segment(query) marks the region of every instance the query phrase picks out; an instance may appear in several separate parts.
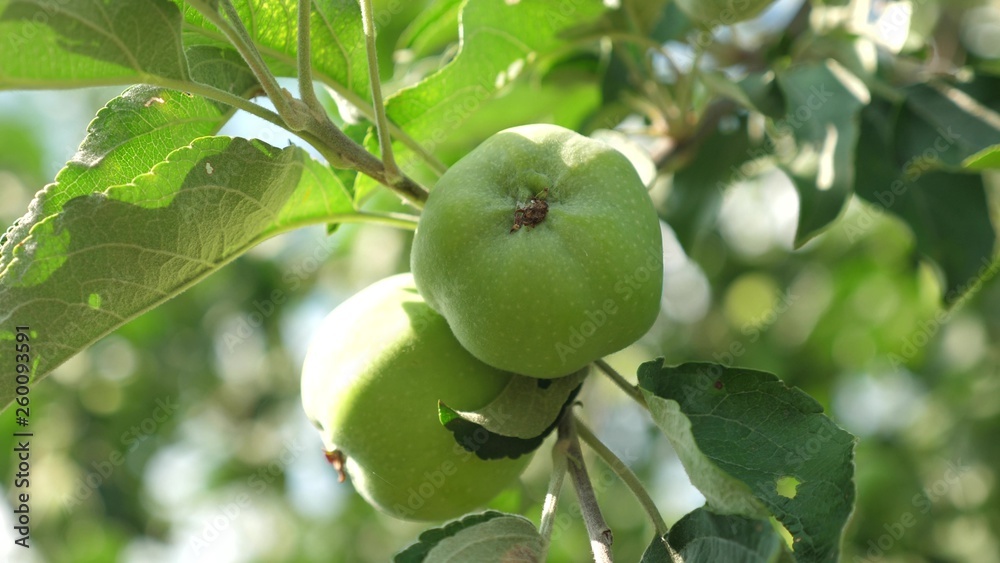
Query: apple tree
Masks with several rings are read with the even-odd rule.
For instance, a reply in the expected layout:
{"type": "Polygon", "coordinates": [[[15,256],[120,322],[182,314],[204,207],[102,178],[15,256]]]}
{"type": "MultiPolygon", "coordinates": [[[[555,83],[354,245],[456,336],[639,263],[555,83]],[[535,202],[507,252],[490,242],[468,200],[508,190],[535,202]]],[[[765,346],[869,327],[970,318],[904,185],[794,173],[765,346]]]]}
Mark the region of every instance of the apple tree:
{"type": "MultiPolygon", "coordinates": [[[[1000,6],[994,0],[879,2],[870,0],[0,0],[0,90],[72,90],[80,99],[116,88],[86,127],[69,133],[78,146],[51,179],[38,162],[40,127],[0,119],[0,166],[38,193],[17,209],[0,239],[0,399],[15,456],[25,435],[53,460],[60,448],[89,458],[58,499],[34,492],[67,467],[41,458],[28,495],[26,455],[3,472],[11,477],[17,547],[39,547],[52,560],[74,560],[51,539],[74,528],[75,538],[94,537],[74,511],[96,506],[133,527],[93,548],[93,560],[117,559],[130,536],[166,542],[184,527],[149,515],[144,503],[179,504],[180,482],[156,479],[157,463],[185,472],[168,447],[144,447],[154,435],[184,436],[220,412],[239,411],[249,429],[236,444],[217,439],[210,449],[221,476],[261,495],[292,482],[315,504],[335,494],[314,483],[349,480],[336,495],[349,514],[329,523],[301,513],[296,547],[247,548],[249,540],[227,550],[232,560],[367,560],[392,553],[395,561],[876,562],[897,553],[912,560],[990,561],[1000,543],[1000,493],[993,490],[1000,296],[988,282],[1000,267],[995,257],[1000,129],[1000,6]],[[276,421],[308,419],[316,429],[303,453],[281,448],[281,460],[251,470],[254,442],[276,421]],[[318,297],[328,315],[305,333],[286,328],[301,323],[281,311],[322,291],[324,274],[352,291],[318,297]],[[118,382],[142,368],[150,380],[141,396],[179,395],[187,408],[166,401],[130,409],[118,382]],[[49,406],[71,402],[98,415],[68,431],[49,406]],[[321,233],[317,250],[282,274],[280,253],[302,250],[304,233],[321,233]],[[946,537],[961,526],[975,527],[979,540],[965,553],[946,537]],[[234,376],[217,387],[207,384],[222,349],[234,376]],[[668,490],[680,482],[698,500],[680,510],[668,490]],[[250,310],[226,330],[215,324],[233,307],[250,310]],[[322,473],[294,481],[307,459],[322,460],[322,473]],[[912,440],[912,450],[927,453],[919,464],[890,442],[912,440]],[[41,442],[71,431],[78,443],[53,446],[41,442]],[[912,375],[944,365],[962,377],[912,375]],[[75,399],[51,387],[94,385],[75,399]],[[96,436],[113,436],[109,446],[82,453],[96,436]],[[250,355],[251,342],[266,340],[272,353],[250,355]]],[[[187,561],[221,546],[217,538],[261,509],[245,494],[201,504],[214,523],[181,541],[187,561]]]]}

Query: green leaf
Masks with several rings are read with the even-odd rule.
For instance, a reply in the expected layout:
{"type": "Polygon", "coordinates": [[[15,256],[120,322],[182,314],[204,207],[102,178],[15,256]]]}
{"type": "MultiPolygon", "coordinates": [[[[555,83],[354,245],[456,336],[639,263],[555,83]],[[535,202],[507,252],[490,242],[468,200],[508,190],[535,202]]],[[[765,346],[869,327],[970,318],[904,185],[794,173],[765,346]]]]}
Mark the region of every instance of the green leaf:
{"type": "Polygon", "coordinates": [[[663,430],[677,452],[693,484],[706,496],[708,509],[721,514],[734,514],[760,520],[773,514],[793,536],[796,561],[807,563],[837,561],[840,540],[854,501],[853,466],[854,438],[822,414],[822,407],[802,391],[787,387],[772,374],[705,363],[691,363],[665,368],[660,360],[641,364],[638,373],[639,383],[657,425],[663,430]],[[792,495],[785,488],[789,482],[797,484],[792,495]]]}
{"type": "MultiPolygon", "coordinates": [[[[536,450],[544,440],[556,427],[561,414],[576,398],[581,386],[578,381],[566,396],[562,393],[554,394],[542,402],[549,403],[554,399],[565,397],[555,416],[539,418],[531,417],[527,424],[521,424],[510,417],[509,413],[499,409],[514,408],[505,404],[491,412],[464,413],[460,413],[439,402],[438,407],[440,423],[447,429],[452,432],[457,443],[483,460],[510,458],[515,459],[536,450]],[[488,429],[476,422],[467,420],[466,416],[506,431],[508,426],[522,433],[528,428],[533,427],[546,418],[551,418],[551,424],[541,429],[537,435],[532,435],[525,438],[501,434],[488,429]]],[[[519,413],[524,407],[519,405],[517,409],[519,413]]],[[[540,388],[544,389],[543,384],[537,384],[540,388]]]]}
{"type": "Polygon", "coordinates": [[[432,563],[445,562],[458,563],[475,561],[484,563],[497,562],[541,562],[541,537],[531,522],[521,516],[489,511],[479,514],[469,515],[440,527],[423,532],[417,542],[395,556],[394,563],[432,563]]]}
{"type": "Polygon", "coordinates": [[[398,42],[401,47],[410,49],[416,58],[425,57],[448,44],[458,40],[459,21],[458,17],[464,0],[437,0],[421,11],[408,25],[401,35],[398,42]]]}
{"type": "Polygon", "coordinates": [[[655,537],[644,552],[639,563],[675,563],[675,559],[671,554],[667,544],[666,536],[662,537],[655,537]]]}
{"type": "MultiPolygon", "coordinates": [[[[886,156],[895,154],[893,132],[896,113],[889,104],[879,103],[864,111],[856,165],[865,173],[857,175],[855,189],[857,194],[872,203],[877,211],[888,211],[904,220],[914,232],[917,251],[939,265],[943,278],[945,304],[952,304],[982,279],[984,270],[990,267],[997,234],[991,220],[984,181],[981,175],[937,171],[925,173],[911,161],[901,162],[886,156]]],[[[860,220],[844,225],[849,241],[859,237],[869,224],[860,220]]]]}
{"type": "Polygon", "coordinates": [[[394,556],[394,563],[419,563],[424,561],[431,549],[443,540],[453,536],[463,530],[494,519],[510,516],[496,511],[487,511],[482,513],[467,515],[457,520],[452,521],[440,527],[430,529],[421,533],[416,542],[394,556]]]}
{"type": "MultiPolygon", "coordinates": [[[[403,89],[386,100],[387,117],[432,153],[454,132],[460,131],[473,114],[483,110],[484,104],[537,60],[551,53],[567,42],[559,35],[575,25],[597,18],[605,9],[598,0],[584,0],[566,4],[564,9],[554,10],[549,2],[541,0],[524,0],[514,3],[503,0],[479,0],[465,3],[461,13],[460,47],[457,56],[445,66],[416,85],[403,89]]],[[[412,150],[397,142],[394,146],[397,161],[405,172],[419,181],[433,184],[434,176],[412,150]]],[[[371,178],[359,176],[355,187],[356,197],[363,198],[377,185],[371,178]]],[[[378,153],[374,140],[365,146],[378,153]]]]}
{"type": "MultiPolygon", "coordinates": [[[[648,36],[657,28],[673,15],[669,9],[673,3],[666,0],[625,0],[620,7],[605,12],[598,18],[574,29],[566,35],[580,39],[592,39],[621,32],[638,36],[648,36]]],[[[666,43],[665,39],[659,42],[666,43]]],[[[643,52],[639,50],[636,54],[643,52]]]]}
{"type": "Polygon", "coordinates": [[[783,94],[777,83],[775,72],[770,71],[752,73],[735,82],[722,72],[707,72],[700,75],[701,80],[716,94],[730,98],[744,107],[763,114],[777,120],[786,114],[786,102],[783,94]]]}
{"type": "Polygon", "coordinates": [[[743,115],[735,128],[717,127],[696,152],[694,159],[683,168],[675,172],[662,216],[672,228],[683,248],[690,253],[701,238],[715,224],[724,194],[731,183],[744,179],[748,176],[745,166],[768,153],[768,148],[761,144],[756,144],[750,139],[747,120],[743,115]]]}
{"type": "MultiPolygon", "coordinates": [[[[330,86],[353,101],[370,104],[370,98],[367,62],[360,10],[357,0],[313,0],[312,5],[310,42],[313,74],[315,79],[330,86]]],[[[280,76],[296,76],[297,58],[297,27],[293,25],[297,17],[298,0],[249,0],[234,3],[241,20],[261,53],[269,63],[271,71],[280,76]]],[[[187,33],[219,45],[227,43],[221,33],[195,9],[181,0],[172,0],[182,11],[187,33]]]]}
{"type": "Polygon", "coordinates": [[[966,169],[975,170],[1000,169],[1000,144],[996,144],[985,149],[965,159],[962,164],[966,169]]]}
{"type": "Polygon", "coordinates": [[[0,169],[8,170],[20,176],[23,183],[30,185],[34,182],[40,183],[44,181],[45,155],[42,131],[27,120],[13,119],[0,121],[0,169]]]}
{"type": "MultiPolygon", "coordinates": [[[[75,155],[57,177],[56,182],[39,193],[28,215],[21,219],[12,231],[0,237],[0,247],[7,238],[20,239],[25,237],[36,221],[58,212],[67,200],[115,185],[127,183],[140,174],[147,172],[175,149],[186,145],[196,138],[214,134],[233,113],[231,107],[188,94],[155,86],[139,85],[129,89],[102,108],[88,128],[87,135],[75,155]]],[[[204,78],[205,83],[238,95],[245,95],[256,88],[257,81],[234,52],[213,47],[196,47],[191,49],[194,76],[204,78]],[[233,63],[233,57],[237,57],[239,64],[233,63]]],[[[0,249],[0,257],[10,259],[0,249]]]]}
{"type": "MultiPolygon", "coordinates": [[[[233,48],[204,45],[194,45],[188,47],[185,51],[188,60],[191,78],[195,82],[207,85],[244,98],[252,97],[261,91],[258,81],[239,54],[233,48]]],[[[235,110],[228,105],[218,102],[213,102],[220,110],[228,116],[235,110]]]]}
{"type": "Polygon", "coordinates": [[[669,533],[669,540],[671,547],[678,551],[686,563],[711,563],[724,561],[728,563],[774,563],[785,559],[786,553],[783,540],[768,520],[745,518],[741,516],[716,514],[704,508],[699,508],[685,516],[672,527],[669,533]]]}
{"type": "MultiPolygon", "coordinates": [[[[11,339],[16,325],[27,325],[37,333],[32,350],[38,362],[32,374],[35,382],[77,352],[124,323],[186,289],[265,238],[302,223],[304,217],[321,218],[352,213],[351,203],[328,167],[314,161],[299,147],[278,149],[257,141],[207,136],[169,154],[165,160],[127,184],[108,187],[95,184],[117,164],[107,156],[84,165],[72,163],[57,178],[57,182],[39,194],[26,215],[0,246],[0,339],[11,339]]],[[[0,382],[0,404],[7,405],[14,395],[13,379],[0,382]]],[[[14,359],[4,355],[4,364],[14,359]]]]}
{"type": "Polygon", "coordinates": [[[438,408],[445,411],[440,418],[451,420],[456,416],[480,426],[490,432],[504,436],[526,439],[535,438],[550,429],[562,412],[564,407],[577,393],[581,384],[590,371],[588,366],[571,375],[554,379],[545,380],[516,375],[511,378],[508,384],[493,401],[474,411],[459,411],[452,409],[441,403],[438,408]]]}
{"type": "Polygon", "coordinates": [[[149,82],[151,76],[180,81],[188,79],[188,68],[181,42],[181,18],[176,6],[164,0],[0,0],[0,60],[4,61],[0,71],[0,89],[23,88],[78,87],[87,85],[149,82]]]}
{"type": "Polygon", "coordinates": [[[503,93],[483,101],[480,107],[468,117],[461,127],[451,131],[435,145],[435,154],[445,163],[455,162],[496,132],[517,124],[530,123],[551,123],[575,130],[580,130],[582,123],[600,107],[600,95],[595,76],[570,64],[558,66],[547,73],[542,80],[532,80],[520,79],[506,88],[503,93]]]}
{"type": "MultiPolygon", "coordinates": [[[[905,162],[908,169],[915,174],[939,170],[961,171],[965,160],[1000,142],[1000,114],[962,89],[942,82],[915,85],[904,89],[905,100],[896,122],[896,140],[895,153],[898,161],[905,162]]],[[[991,91],[992,97],[987,101],[1000,99],[1000,94],[991,91]]]]}
{"type": "Polygon", "coordinates": [[[834,61],[793,66],[777,75],[787,103],[786,117],[775,125],[778,135],[775,151],[782,167],[794,183],[800,198],[800,210],[795,246],[801,246],[822,231],[841,214],[850,196],[855,168],[855,149],[859,132],[859,111],[871,101],[867,88],[861,81],[834,61]]]}

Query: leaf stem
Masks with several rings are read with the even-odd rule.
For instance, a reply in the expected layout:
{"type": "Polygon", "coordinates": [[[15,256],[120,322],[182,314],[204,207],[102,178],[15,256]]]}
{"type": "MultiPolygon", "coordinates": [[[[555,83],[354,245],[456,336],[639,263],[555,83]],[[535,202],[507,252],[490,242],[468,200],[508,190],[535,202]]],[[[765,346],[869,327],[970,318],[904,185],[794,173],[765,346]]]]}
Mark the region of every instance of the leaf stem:
{"type": "Polygon", "coordinates": [[[378,64],[375,29],[372,8],[372,0],[359,0],[361,5],[363,26],[366,42],[366,49],[368,61],[369,79],[376,121],[376,128],[386,175],[387,179],[391,182],[398,178],[400,173],[394,158],[390,133],[382,95],[378,64]]]}
{"type": "Polygon", "coordinates": [[[561,418],[558,427],[558,435],[560,440],[566,440],[566,448],[567,470],[575,488],[586,528],[587,528],[595,563],[612,563],[611,546],[613,542],[613,534],[603,517],[587,472],[574,423],[575,419],[570,409],[567,409],[561,418]]]}
{"type": "Polygon", "coordinates": [[[361,210],[353,213],[326,215],[288,223],[281,225],[278,229],[266,233],[261,237],[261,241],[272,236],[305,227],[320,224],[339,223],[343,224],[354,223],[362,223],[379,224],[412,231],[416,229],[419,217],[401,213],[394,213],[388,212],[384,213],[361,210]]]}
{"type": "Polygon", "coordinates": [[[229,0],[219,0],[218,5],[224,9],[225,16],[203,0],[189,0],[189,3],[221,31],[240,54],[249,67],[280,115],[286,127],[295,132],[301,131],[306,125],[306,120],[301,109],[294,104],[295,100],[280,86],[255,47],[254,41],[240,19],[236,9],[229,0]]]}
{"type": "Polygon", "coordinates": [[[153,77],[150,83],[174,90],[196,94],[214,101],[220,102],[244,111],[280,127],[288,129],[285,123],[278,114],[245,98],[224,90],[202,83],[171,80],[160,77],[153,77]]]}
{"type": "Polygon", "coordinates": [[[567,470],[567,455],[568,441],[559,439],[552,447],[552,471],[544,503],[539,531],[542,538],[542,543],[539,561],[545,561],[551,541],[555,523],[555,518],[558,501],[567,470]]]}
{"type": "Polygon", "coordinates": [[[624,483],[637,499],[649,518],[659,538],[668,533],[668,528],[652,499],[641,482],[632,470],[618,457],[581,421],[577,418],[574,423],[579,436],[615,473],[624,483]]]}
{"type": "Polygon", "coordinates": [[[642,393],[637,386],[632,384],[627,380],[613,368],[603,359],[599,359],[594,362],[597,367],[606,375],[623,391],[644,408],[648,410],[648,405],[642,393]]]}
{"type": "MultiPolygon", "coordinates": [[[[447,166],[438,159],[404,130],[391,122],[388,122],[391,135],[421,158],[436,174],[440,175],[447,171],[447,166]]],[[[361,111],[366,118],[374,122],[375,114],[372,106],[354,92],[334,80],[326,74],[314,72],[315,78],[331,89],[361,111]]],[[[227,40],[226,36],[218,34],[207,28],[189,24],[185,24],[185,30],[216,40],[227,40]]],[[[266,54],[272,58],[290,64],[294,63],[286,53],[260,45],[258,51],[266,54]]]]}
{"type": "Polygon", "coordinates": [[[393,178],[387,171],[382,161],[349,138],[328,119],[314,120],[308,131],[323,144],[314,146],[332,162],[344,162],[394,191],[414,207],[421,209],[429,194],[427,190],[408,177],[399,173],[393,178]]]}
{"type": "MultiPolygon", "coordinates": [[[[400,173],[394,162],[384,163],[348,137],[330,121],[325,112],[314,113],[303,101],[296,99],[280,86],[264,62],[230,0],[218,0],[226,13],[226,18],[204,0],[190,0],[190,4],[221,30],[240,53],[275,106],[279,119],[276,123],[264,108],[254,109],[253,113],[295,133],[311,144],[334,166],[351,167],[371,177],[391,189],[415,207],[420,208],[428,195],[427,190],[409,178],[400,173]]],[[[219,90],[206,88],[201,90],[208,97],[218,100],[219,90]]],[[[233,103],[238,97],[228,94],[224,103],[233,103]]],[[[250,110],[249,106],[240,103],[237,107],[250,110]]],[[[305,33],[307,44],[309,32],[307,24],[305,33]]],[[[308,11],[305,16],[299,15],[308,19],[308,11]]]]}
{"type": "Polygon", "coordinates": [[[311,49],[311,18],[312,0],[298,0],[298,31],[297,54],[297,71],[299,86],[299,94],[301,99],[312,112],[317,115],[325,115],[325,112],[314,91],[312,72],[311,49]]]}
{"type": "MultiPolygon", "coordinates": [[[[388,120],[387,124],[391,135],[414,152],[440,177],[449,168],[435,156],[401,128],[388,120]]],[[[359,109],[364,116],[372,122],[376,121],[373,107],[356,94],[331,80],[327,79],[323,82],[352,105],[359,109]]]]}
{"type": "Polygon", "coordinates": [[[288,130],[314,146],[331,165],[353,168],[373,178],[394,191],[416,208],[421,208],[428,194],[424,188],[405,175],[401,175],[392,183],[387,179],[382,162],[348,137],[327,119],[319,119],[311,116],[309,130],[293,131],[279,115],[246,99],[217,88],[200,83],[170,80],[159,78],[155,83],[161,86],[177,90],[190,92],[235,107],[288,130]]]}

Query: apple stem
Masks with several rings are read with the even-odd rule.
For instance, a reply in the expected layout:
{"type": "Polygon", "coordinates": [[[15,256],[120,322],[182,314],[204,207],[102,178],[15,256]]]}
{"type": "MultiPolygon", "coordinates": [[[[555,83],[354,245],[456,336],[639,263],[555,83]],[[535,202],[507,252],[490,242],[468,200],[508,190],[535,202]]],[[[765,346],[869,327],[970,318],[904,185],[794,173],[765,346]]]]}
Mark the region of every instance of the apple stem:
{"type": "Polygon", "coordinates": [[[584,522],[588,531],[595,563],[613,563],[611,547],[614,535],[604,519],[597,501],[593,487],[588,475],[579,441],[576,433],[575,418],[568,408],[559,421],[558,430],[559,441],[565,442],[567,469],[575,488],[584,522]]]}
{"type": "Polygon", "coordinates": [[[653,501],[639,479],[631,469],[612,451],[578,418],[575,422],[577,432],[582,441],[588,445],[623,482],[634,495],[648,516],[659,538],[667,534],[668,528],[653,501]]]}
{"type": "Polygon", "coordinates": [[[559,497],[567,470],[567,453],[568,443],[560,438],[552,447],[552,472],[545,498],[539,531],[542,538],[542,545],[539,560],[542,561],[546,560],[555,524],[555,518],[559,497]]]}
{"type": "Polygon", "coordinates": [[[623,391],[644,408],[648,410],[648,405],[643,395],[638,386],[631,383],[613,368],[603,359],[599,359],[594,362],[597,367],[606,375],[623,391]]]}

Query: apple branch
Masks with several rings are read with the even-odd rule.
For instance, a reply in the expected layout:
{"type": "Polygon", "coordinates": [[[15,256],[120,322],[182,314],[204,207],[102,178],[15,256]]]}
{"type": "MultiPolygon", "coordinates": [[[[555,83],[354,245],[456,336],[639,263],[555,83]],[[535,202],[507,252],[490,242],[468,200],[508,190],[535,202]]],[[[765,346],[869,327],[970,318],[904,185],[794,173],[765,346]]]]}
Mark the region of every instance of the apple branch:
{"type": "Polygon", "coordinates": [[[623,391],[644,408],[648,410],[648,406],[644,397],[638,387],[629,382],[603,359],[597,359],[594,363],[605,375],[623,391]]]}
{"type": "MultiPolygon", "coordinates": [[[[314,109],[311,104],[295,98],[280,86],[264,62],[230,0],[223,0],[219,2],[225,12],[225,16],[204,0],[190,0],[191,5],[222,31],[229,41],[237,48],[277,110],[278,125],[298,135],[315,147],[331,165],[355,169],[371,177],[395,192],[414,207],[421,208],[428,195],[427,190],[401,172],[392,160],[388,166],[344,134],[328,117],[316,100],[314,109]]],[[[301,89],[306,97],[313,95],[310,69],[309,40],[309,17],[311,1],[300,0],[299,73],[300,86],[307,82],[309,87],[301,89]],[[301,25],[303,17],[307,23],[301,25]]],[[[270,111],[244,100],[236,102],[235,97],[214,89],[210,90],[185,83],[180,89],[198,93],[248,111],[275,123],[270,111]]]]}
{"type": "Polygon", "coordinates": [[[230,0],[219,0],[218,5],[224,10],[225,16],[205,0],[189,0],[189,3],[219,29],[236,49],[250,68],[266,94],[270,98],[286,127],[295,132],[305,129],[307,122],[306,115],[301,106],[302,102],[294,98],[280,86],[256,48],[252,38],[240,19],[238,13],[230,0]]]}
{"type": "Polygon", "coordinates": [[[567,457],[568,441],[560,438],[552,447],[552,471],[547,492],[545,498],[539,531],[542,538],[542,545],[539,560],[544,562],[548,552],[554,527],[558,501],[567,470],[567,457]]]}
{"type": "Polygon", "coordinates": [[[574,423],[575,418],[568,408],[561,417],[558,427],[559,440],[564,440],[567,444],[566,449],[567,469],[575,488],[583,517],[589,535],[595,563],[613,563],[611,548],[613,541],[613,534],[603,517],[587,472],[574,423]]]}
{"type": "Polygon", "coordinates": [[[605,463],[623,482],[634,495],[646,513],[654,527],[659,538],[666,535],[669,530],[652,499],[634,472],[619,458],[580,420],[576,418],[575,426],[579,436],[605,463]]]}

